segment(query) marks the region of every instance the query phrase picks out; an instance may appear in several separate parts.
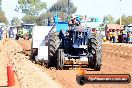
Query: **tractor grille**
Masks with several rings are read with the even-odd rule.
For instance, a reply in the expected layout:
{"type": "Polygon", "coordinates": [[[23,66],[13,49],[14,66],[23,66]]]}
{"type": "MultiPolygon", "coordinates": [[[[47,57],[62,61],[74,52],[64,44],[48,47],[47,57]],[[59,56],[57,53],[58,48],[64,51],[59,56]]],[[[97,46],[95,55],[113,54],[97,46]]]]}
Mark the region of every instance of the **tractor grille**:
{"type": "Polygon", "coordinates": [[[72,42],[73,44],[82,45],[86,45],[88,41],[88,32],[74,31],[76,30],[70,30],[70,37],[72,38],[72,42]]]}

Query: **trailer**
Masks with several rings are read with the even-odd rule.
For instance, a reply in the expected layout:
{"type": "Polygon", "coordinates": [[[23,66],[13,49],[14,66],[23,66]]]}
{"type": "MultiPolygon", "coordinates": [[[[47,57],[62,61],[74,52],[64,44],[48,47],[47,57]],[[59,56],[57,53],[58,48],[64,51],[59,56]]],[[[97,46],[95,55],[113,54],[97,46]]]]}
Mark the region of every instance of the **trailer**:
{"type": "Polygon", "coordinates": [[[36,62],[47,63],[48,57],[48,48],[47,43],[48,39],[47,38],[48,34],[51,29],[51,27],[49,26],[35,26],[33,29],[32,34],[32,38],[31,53],[31,59],[36,62]]]}

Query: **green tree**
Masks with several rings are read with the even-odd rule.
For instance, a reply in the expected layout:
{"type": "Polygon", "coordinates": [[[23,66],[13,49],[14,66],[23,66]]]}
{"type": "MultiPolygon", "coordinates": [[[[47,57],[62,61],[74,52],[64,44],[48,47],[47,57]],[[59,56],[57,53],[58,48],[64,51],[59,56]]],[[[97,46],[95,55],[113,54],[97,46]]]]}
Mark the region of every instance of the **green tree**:
{"type": "Polygon", "coordinates": [[[0,11],[0,23],[3,23],[8,24],[8,21],[5,15],[5,12],[1,10],[0,11]]]}
{"type": "Polygon", "coordinates": [[[127,18],[126,16],[126,23],[124,24],[132,24],[132,16],[128,16],[127,18]]]}
{"type": "Polygon", "coordinates": [[[48,23],[48,19],[51,20],[52,20],[53,14],[54,13],[48,12],[41,14],[38,19],[37,22],[38,25],[47,25],[48,23]]]}
{"type": "Polygon", "coordinates": [[[112,24],[115,23],[114,18],[113,16],[109,15],[108,15],[104,17],[104,22],[108,24],[112,24]]]}
{"type": "MultiPolygon", "coordinates": [[[[123,15],[121,18],[121,24],[124,25],[131,24],[132,22],[132,16],[127,16],[123,15]]],[[[120,24],[120,19],[118,19],[117,22],[117,24],[120,24]]]]}
{"type": "Polygon", "coordinates": [[[20,26],[21,24],[20,19],[18,17],[14,17],[11,21],[11,25],[14,26],[20,26]]]}
{"type": "MultiPolygon", "coordinates": [[[[127,23],[126,16],[124,15],[122,15],[121,20],[122,25],[125,25],[127,23]]],[[[120,18],[115,22],[118,24],[120,24],[120,18]]]]}
{"type": "Polygon", "coordinates": [[[65,21],[66,19],[66,14],[63,12],[59,12],[59,16],[61,19],[61,21],[65,21]]]}
{"type": "MultiPolygon", "coordinates": [[[[54,14],[51,12],[47,12],[42,14],[39,16],[39,18],[37,22],[38,25],[47,25],[48,23],[48,18],[51,22],[52,24],[53,22],[53,18],[54,14]]],[[[61,17],[61,21],[65,21],[66,19],[66,14],[63,12],[59,12],[58,15],[60,19],[61,17]]]]}
{"type": "Polygon", "coordinates": [[[26,15],[32,15],[36,16],[43,10],[47,8],[47,4],[45,2],[41,2],[41,0],[18,0],[19,7],[18,5],[15,10],[17,11],[21,10],[23,12],[21,13],[26,13],[26,15]]]}
{"type": "MultiPolygon", "coordinates": [[[[61,12],[68,13],[68,0],[59,0],[54,4],[53,4],[51,8],[48,10],[51,12],[61,12]]],[[[72,2],[69,2],[69,6],[70,10],[69,8],[69,13],[72,14],[76,12],[77,10],[77,6],[76,8],[72,2]]]]}
{"type": "Polygon", "coordinates": [[[37,16],[29,15],[25,15],[22,19],[23,22],[29,24],[35,23],[33,24],[35,24],[38,19],[38,17],[37,16]]]}

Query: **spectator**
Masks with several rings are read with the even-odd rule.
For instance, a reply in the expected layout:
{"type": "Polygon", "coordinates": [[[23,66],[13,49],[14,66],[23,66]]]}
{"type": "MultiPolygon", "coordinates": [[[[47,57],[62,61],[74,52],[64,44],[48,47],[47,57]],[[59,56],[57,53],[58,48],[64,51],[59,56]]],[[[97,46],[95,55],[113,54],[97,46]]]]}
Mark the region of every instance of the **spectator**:
{"type": "Polygon", "coordinates": [[[121,43],[123,43],[123,32],[121,32],[121,43]]]}
{"type": "Polygon", "coordinates": [[[130,32],[130,44],[132,44],[132,32],[130,32]]]}
{"type": "Polygon", "coordinates": [[[7,36],[7,32],[5,28],[3,31],[3,36],[2,40],[3,46],[5,44],[7,36]]]}
{"type": "Polygon", "coordinates": [[[128,32],[128,42],[130,45],[130,32],[128,32]]]}
{"type": "Polygon", "coordinates": [[[121,31],[119,30],[117,30],[117,38],[119,44],[121,41],[121,31]]]}
{"type": "Polygon", "coordinates": [[[14,35],[14,39],[16,39],[17,32],[17,28],[15,27],[13,30],[14,35]]]}
{"type": "Polygon", "coordinates": [[[124,34],[124,43],[127,43],[127,31],[125,31],[124,34]]]}
{"type": "Polygon", "coordinates": [[[126,37],[126,43],[128,43],[129,32],[127,32],[126,37]]]}
{"type": "Polygon", "coordinates": [[[114,29],[113,34],[112,38],[114,44],[115,42],[116,44],[117,35],[114,29]]]}
{"type": "Polygon", "coordinates": [[[2,40],[2,35],[3,31],[1,26],[0,31],[0,40],[2,40]]]}
{"type": "Polygon", "coordinates": [[[48,18],[48,26],[51,26],[51,21],[49,17],[48,18]]]}
{"type": "Polygon", "coordinates": [[[112,38],[113,34],[111,30],[110,30],[109,34],[110,38],[110,43],[112,40],[112,38]]]}
{"type": "Polygon", "coordinates": [[[14,29],[10,28],[9,33],[9,38],[13,38],[14,37],[13,34],[13,30],[14,29]]]}
{"type": "Polygon", "coordinates": [[[126,43],[126,36],[127,38],[126,34],[127,36],[127,31],[125,30],[123,30],[123,43],[126,43]]]}

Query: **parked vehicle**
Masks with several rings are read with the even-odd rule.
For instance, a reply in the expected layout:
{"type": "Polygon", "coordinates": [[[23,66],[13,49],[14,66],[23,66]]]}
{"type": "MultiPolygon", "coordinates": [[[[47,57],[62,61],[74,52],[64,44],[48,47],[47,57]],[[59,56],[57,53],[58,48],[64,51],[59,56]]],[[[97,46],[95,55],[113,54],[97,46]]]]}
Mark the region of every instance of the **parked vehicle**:
{"type": "Polygon", "coordinates": [[[31,38],[32,36],[32,30],[35,25],[36,24],[22,24],[20,29],[19,29],[16,37],[18,37],[16,39],[22,38],[27,40],[31,38]]]}

